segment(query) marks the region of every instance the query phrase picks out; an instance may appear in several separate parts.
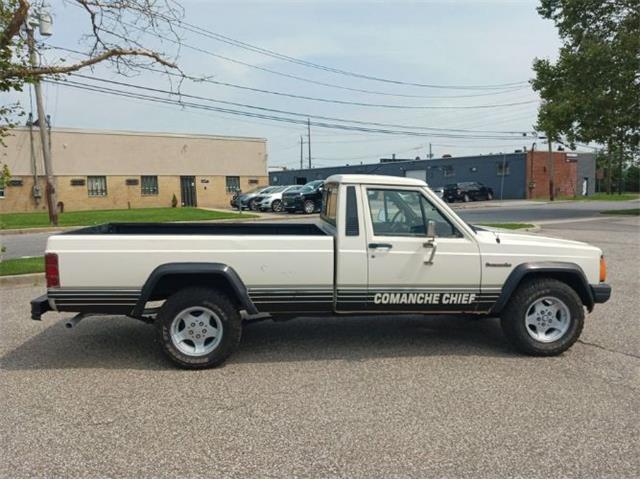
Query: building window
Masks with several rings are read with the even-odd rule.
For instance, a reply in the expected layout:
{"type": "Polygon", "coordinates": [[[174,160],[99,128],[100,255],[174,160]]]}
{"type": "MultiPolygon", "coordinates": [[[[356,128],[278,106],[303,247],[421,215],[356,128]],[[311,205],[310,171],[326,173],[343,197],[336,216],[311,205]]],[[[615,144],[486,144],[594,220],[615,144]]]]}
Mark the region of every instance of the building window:
{"type": "Polygon", "coordinates": [[[510,175],[510,173],[509,162],[500,162],[498,163],[497,164],[497,176],[505,176],[510,175]]]}
{"type": "Polygon", "coordinates": [[[0,198],[4,198],[5,197],[4,186],[5,185],[0,185],[0,198]]]}
{"type": "Polygon", "coordinates": [[[226,179],[226,192],[228,193],[232,193],[239,192],[240,190],[240,177],[238,176],[227,176],[226,179]]]}
{"type": "Polygon", "coordinates": [[[443,166],[442,169],[444,178],[445,177],[450,177],[455,176],[455,170],[453,166],[449,165],[447,166],[443,166]]]}
{"type": "Polygon", "coordinates": [[[105,176],[87,176],[87,180],[88,196],[107,196],[107,182],[105,176]]]}
{"type": "Polygon", "coordinates": [[[158,187],[158,176],[141,176],[141,189],[142,195],[158,195],[159,190],[158,187]]]}

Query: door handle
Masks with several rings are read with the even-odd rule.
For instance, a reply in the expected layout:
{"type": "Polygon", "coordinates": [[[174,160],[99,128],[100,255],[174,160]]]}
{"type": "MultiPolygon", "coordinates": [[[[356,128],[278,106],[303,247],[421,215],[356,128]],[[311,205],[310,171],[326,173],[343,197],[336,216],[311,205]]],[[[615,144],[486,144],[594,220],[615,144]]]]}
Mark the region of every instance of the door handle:
{"type": "Polygon", "coordinates": [[[369,243],[368,246],[369,248],[374,249],[392,249],[393,247],[393,245],[388,243],[369,243]]]}
{"type": "Polygon", "coordinates": [[[434,238],[422,244],[426,248],[430,248],[431,250],[430,256],[427,258],[425,257],[424,263],[429,265],[433,264],[433,262],[436,252],[437,248],[437,245],[434,238]]]}

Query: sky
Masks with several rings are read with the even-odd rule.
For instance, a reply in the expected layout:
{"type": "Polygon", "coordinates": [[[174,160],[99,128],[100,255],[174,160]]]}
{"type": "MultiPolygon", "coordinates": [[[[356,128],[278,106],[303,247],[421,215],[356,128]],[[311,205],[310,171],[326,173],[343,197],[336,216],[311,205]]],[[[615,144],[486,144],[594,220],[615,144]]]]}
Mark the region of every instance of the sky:
{"type": "MultiPolygon", "coordinates": [[[[385,127],[349,123],[366,127],[418,132],[423,136],[397,135],[311,127],[312,166],[327,166],[375,162],[394,153],[400,158],[426,157],[430,144],[435,158],[445,154],[459,156],[513,151],[531,145],[533,139],[516,134],[489,134],[454,130],[532,132],[539,98],[526,83],[531,77],[534,57],[555,59],[560,44],[554,25],[538,16],[535,1],[513,0],[475,1],[313,1],[216,1],[182,1],[185,21],[202,29],[304,61],[392,81],[385,82],[313,68],[247,50],[178,28],[183,39],[182,48],[138,32],[136,41],[176,59],[182,71],[193,77],[292,95],[320,98],[331,102],[297,98],[252,91],[209,82],[184,80],[179,92],[207,99],[182,99],[211,106],[282,116],[317,123],[324,117],[407,126],[413,128],[385,127]],[[212,102],[214,100],[249,105],[255,109],[212,102]],[[328,86],[290,78],[286,74],[334,86],[328,86]],[[351,105],[332,101],[374,104],[379,106],[351,105]],[[274,109],[292,113],[276,114],[258,108],[274,109]],[[437,86],[446,88],[407,85],[398,82],[437,86]],[[472,135],[500,138],[468,138],[472,135]],[[514,87],[494,87],[517,83],[514,87]],[[261,68],[285,74],[277,75],[261,68]],[[379,92],[366,93],[347,89],[379,92]]],[[[44,83],[45,103],[54,127],[60,127],[266,137],[270,167],[295,168],[300,165],[300,135],[307,136],[307,126],[152,102],[44,83]]],[[[55,48],[88,51],[82,36],[88,29],[87,15],[70,1],[53,0],[54,35],[40,40],[48,47],[43,61],[54,64],[61,57],[68,61],[84,57],[55,48]]],[[[163,90],[175,88],[169,76],[144,70],[119,77],[110,65],[101,65],[82,74],[163,90]]],[[[125,87],[72,76],[71,81],[170,98],[166,94],[125,87]]],[[[3,94],[4,101],[19,100],[28,112],[31,102],[27,90],[22,94],[3,94]]],[[[306,142],[303,163],[308,164],[306,142]]]]}

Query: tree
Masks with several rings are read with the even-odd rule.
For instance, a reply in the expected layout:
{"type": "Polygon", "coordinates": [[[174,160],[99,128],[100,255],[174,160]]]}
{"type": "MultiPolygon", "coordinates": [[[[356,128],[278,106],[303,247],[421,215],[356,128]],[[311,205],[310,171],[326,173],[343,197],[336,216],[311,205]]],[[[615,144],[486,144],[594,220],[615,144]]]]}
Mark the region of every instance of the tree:
{"type": "MultiPolygon", "coordinates": [[[[531,83],[543,100],[538,113],[537,128],[556,138],[563,136],[572,147],[578,142],[595,142],[608,145],[610,152],[615,147],[618,152],[628,151],[633,158],[640,148],[640,0],[542,0],[537,12],[543,17],[554,21],[563,43],[560,49],[558,60],[554,63],[547,59],[535,59],[533,66],[536,76],[531,83]]],[[[621,153],[619,160],[621,165],[623,161],[621,153]]],[[[609,173],[613,167],[609,163],[609,173]]]]}
{"type": "MultiPolygon", "coordinates": [[[[79,34],[79,41],[85,45],[84,53],[86,57],[82,61],[67,62],[64,58],[50,59],[34,67],[30,62],[25,27],[34,9],[29,0],[0,0],[0,92],[13,91],[22,91],[25,85],[47,76],[61,76],[107,61],[119,72],[127,74],[148,64],[158,64],[168,70],[177,68],[175,55],[169,55],[144,45],[145,34],[154,34],[175,39],[174,46],[179,46],[181,38],[177,29],[183,16],[183,11],[179,4],[172,0],[65,0],[65,4],[77,7],[87,14],[87,33],[79,34]]],[[[19,110],[19,104],[0,105],[0,142],[19,110]]],[[[35,47],[40,49],[42,44],[35,47]]]]}

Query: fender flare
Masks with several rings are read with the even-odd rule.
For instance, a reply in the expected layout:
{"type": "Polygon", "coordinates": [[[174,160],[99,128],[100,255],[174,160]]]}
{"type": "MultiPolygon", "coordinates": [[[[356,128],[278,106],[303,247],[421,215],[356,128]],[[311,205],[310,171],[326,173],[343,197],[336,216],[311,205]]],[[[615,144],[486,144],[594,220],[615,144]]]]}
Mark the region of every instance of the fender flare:
{"type": "Polygon", "coordinates": [[[525,277],[529,275],[540,275],[549,274],[550,277],[570,277],[574,282],[571,286],[581,298],[588,310],[592,311],[595,301],[593,294],[584,272],[580,266],[574,263],[566,262],[528,262],[517,265],[509,275],[503,285],[501,293],[498,299],[491,310],[490,314],[499,314],[506,305],[513,293],[525,277]]]}
{"type": "Polygon", "coordinates": [[[259,313],[249,296],[247,288],[235,270],[231,267],[222,263],[186,262],[180,263],[169,263],[160,265],[153,270],[146,281],[141,291],[141,294],[130,316],[138,317],[142,316],[144,311],[145,305],[150,299],[155,287],[161,279],[167,276],[178,274],[187,275],[212,275],[222,277],[228,282],[239,301],[241,308],[245,310],[252,315],[259,313]]]}

